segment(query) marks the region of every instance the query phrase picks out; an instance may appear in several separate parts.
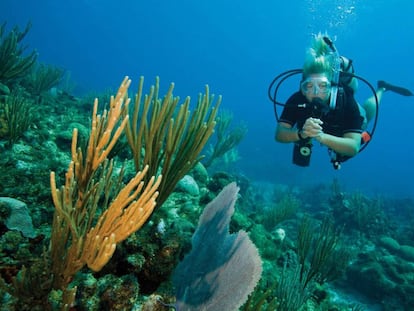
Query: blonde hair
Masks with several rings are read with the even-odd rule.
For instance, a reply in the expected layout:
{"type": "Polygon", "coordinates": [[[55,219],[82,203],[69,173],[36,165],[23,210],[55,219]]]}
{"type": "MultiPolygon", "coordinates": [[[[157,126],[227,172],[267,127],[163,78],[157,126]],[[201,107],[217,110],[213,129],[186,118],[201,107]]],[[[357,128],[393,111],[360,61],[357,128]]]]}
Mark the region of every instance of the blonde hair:
{"type": "Polygon", "coordinates": [[[305,62],[303,68],[303,76],[306,77],[312,74],[326,74],[329,80],[332,80],[333,76],[334,66],[336,57],[333,53],[331,49],[325,41],[324,38],[329,36],[326,34],[319,33],[316,35],[314,35],[311,45],[307,50],[306,55],[305,62]]]}

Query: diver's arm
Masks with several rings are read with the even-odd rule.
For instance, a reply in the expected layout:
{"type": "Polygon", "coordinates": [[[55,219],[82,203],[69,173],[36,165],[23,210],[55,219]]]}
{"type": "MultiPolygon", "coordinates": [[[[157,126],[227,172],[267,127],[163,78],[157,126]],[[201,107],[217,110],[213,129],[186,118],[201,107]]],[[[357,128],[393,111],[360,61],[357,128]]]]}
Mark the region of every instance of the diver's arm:
{"type": "Polygon", "coordinates": [[[305,122],[303,127],[299,132],[297,128],[292,128],[291,124],[284,122],[279,122],[278,125],[275,138],[277,142],[285,142],[283,143],[295,142],[302,139],[313,138],[323,133],[322,130],[322,126],[321,126],[323,122],[319,119],[314,118],[310,117],[305,122]],[[298,136],[300,132],[300,137],[298,136]]]}
{"type": "Polygon", "coordinates": [[[279,122],[277,126],[275,137],[275,140],[279,142],[286,143],[295,142],[299,140],[298,131],[295,127],[294,129],[291,124],[284,122],[279,122]]]}
{"type": "MultiPolygon", "coordinates": [[[[301,132],[302,139],[313,138],[322,144],[342,155],[351,157],[356,155],[359,151],[361,138],[361,134],[357,133],[345,133],[343,137],[339,137],[322,132],[322,121],[314,118],[308,118],[305,123],[302,131],[301,132]]],[[[292,127],[289,123],[279,122],[277,128],[275,137],[276,141],[285,143],[294,142],[300,140],[297,129],[292,127]]]]}
{"type": "Polygon", "coordinates": [[[304,138],[309,137],[313,138],[322,144],[342,155],[351,157],[356,155],[359,151],[361,139],[361,134],[349,132],[344,134],[344,136],[340,137],[324,133],[322,125],[323,125],[322,120],[315,118],[308,118],[305,123],[303,127],[304,138]]]}
{"type": "Polygon", "coordinates": [[[359,151],[361,139],[361,134],[357,133],[345,133],[343,137],[339,137],[324,133],[322,133],[314,138],[317,140],[317,141],[338,153],[342,155],[351,157],[356,155],[359,151]]]}

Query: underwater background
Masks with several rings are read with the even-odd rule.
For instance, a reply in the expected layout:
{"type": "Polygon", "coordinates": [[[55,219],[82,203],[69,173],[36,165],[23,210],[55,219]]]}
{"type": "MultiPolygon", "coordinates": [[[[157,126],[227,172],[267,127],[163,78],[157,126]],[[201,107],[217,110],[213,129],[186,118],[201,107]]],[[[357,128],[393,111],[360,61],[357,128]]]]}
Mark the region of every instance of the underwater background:
{"type": "MultiPolygon", "coordinates": [[[[246,122],[248,129],[247,138],[240,144],[238,168],[252,179],[298,185],[328,181],[336,177],[348,187],[371,193],[385,193],[404,196],[412,196],[410,179],[414,172],[413,151],[409,136],[413,131],[411,119],[413,99],[389,93],[385,95],[380,110],[375,137],[368,148],[338,171],[332,169],[325,149],[315,148],[311,167],[304,169],[291,166],[292,146],[274,143],[275,121],[272,104],[267,97],[267,87],[276,75],[286,70],[300,68],[312,34],[326,31],[333,38],[340,53],[353,60],[357,74],[366,79],[375,87],[377,80],[384,80],[410,88],[414,87],[411,63],[414,42],[411,15],[414,10],[411,4],[404,0],[388,1],[287,1],[282,3],[275,1],[204,1],[156,2],[126,1],[121,4],[110,1],[74,1],[67,3],[56,1],[33,2],[3,0],[0,4],[2,19],[13,25],[23,25],[32,20],[33,27],[24,42],[38,51],[40,61],[57,65],[70,72],[77,94],[115,88],[125,75],[129,75],[137,86],[139,76],[144,76],[149,84],[158,75],[165,89],[172,81],[176,85],[175,94],[182,97],[189,95],[195,98],[207,83],[213,93],[223,95],[223,108],[234,113],[234,120],[246,122]]],[[[280,90],[281,99],[297,89],[294,84],[280,90]]],[[[363,101],[370,93],[361,86],[357,99],[363,101]]]]}
{"type": "MultiPolygon", "coordinates": [[[[414,235],[412,218],[414,214],[412,179],[414,174],[413,117],[414,99],[387,92],[380,106],[375,135],[367,148],[354,158],[342,164],[341,170],[333,170],[326,148],[314,145],[310,167],[304,168],[292,165],[292,145],[276,143],[274,139],[276,124],[273,105],[267,97],[268,86],[275,76],[287,70],[301,68],[307,47],[313,34],[326,31],[334,40],[340,54],[353,60],[356,73],[376,87],[377,81],[382,80],[414,90],[412,58],[414,51],[413,15],[414,4],[406,0],[384,1],[349,0],[233,1],[226,0],[194,1],[131,1],[86,0],[58,1],[0,0],[0,23],[7,22],[7,32],[17,25],[23,30],[29,21],[33,24],[23,41],[27,52],[37,50],[37,61],[64,69],[66,85],[57,86],[75,98],[91,98],[91,94],[108,93],[114,94],[125,75],[132,79],[131,92],[135,92],[141,75],[145,77],[144,93],[160,76],[160,93],[164,94],[172,81],[175,85],[173,94],[182,98],[191,96],[193,105],[207,83],[212,94],[223,96],[220,108],[231,113],[233,126],[245,126],[247,131],[243,139],[226,159],[209,168],[209,175],[223,171],[230,176],[226,181],[238,181],[241,188],[241,215],[230,228],[235,231],[242,229],[249,232],[264,261],[264,271],[271,271],[270,265],[294,248],[273,239],[278,229],[284,228],[289,239],[295,240],[297,233],[291,233],[301,216],[279,215],[280,223],[267,223],[263,215],[275,199],[280,206],[288,206],[322,221],[327,209],[337,218],[333,223],[339,227],[345,224],[353,230],[345,231],[346,244],[355,251],[354,260],[357,264],[347,274],[349,282],[338,283],[336,287],[353,293],[337,299],[338,305],[334,307],[333,298],[322,307],[308,305],[300,310],[414,310],[413,301],[407,297],[414,295],[414,235]],[[404,289],[394,293],[378,292],[374,294],[367,289],[374,285],[395,290],[402,284],[404,289]],[[364,283],[353,292],[350,283],[364,283]],[[263,225],[263,232],[254,230],[256,223],[263,225]],[[357,278],[358,274],[366,277],[366,283],[357,278]],[[373,277],[380,269],[384,276],[373,277]],[[351,206],[359,206],[357,216],[351,206]],[[270,249],[281,247],[269,256],[270,249]],[[254,189],[246,190],[248,184],[254,189]],[[368,275],[361,273],[366,268],[368,275]],[[371,267],[382,266],[377,270],[371,267]]],[[[153,219],[159,233],[164,233],[164,221],[175,234],[154,237],[163,251],[179,248],[154,284],[163,284],[177,263],[190,248],[188,244],[194,228],[185,232],[186,243],[176,236],[180,231],[169,221],[166,213],[153,219]]],[[[44,163],[46,184],[36,201],[34,224],[36,232],[47,236],[47,216],[53,217],[53,204],[49,201],[48,174],[51,169],[44,163]]],[[[183,203],[182,212],[188,212],[187,200],[197,205],[188,217],[195,226],[203,207],[222,189],[207,187],[212,194],[189,199],[184,195],[177,195],[165,203],[167,207],[183,203]]],[[[56,101],[51,111],[65,120],[64,112],[73,113],[73,121],[89,120],[92,101],[72,109],[65,101],[56,101]]],[[[7,180],[18,179],[8,175],[9,161],[2,161],[1,196],[17,198],[31,205],[18,190],[8,191],[7,180]]],[[[3,278],[17,275],[14,264],[8,257],[16,247],[2,247],[0,272],[3,278]]],[[[298,89],[299,77],[293,77],[279,88],[280,102],[298,89]]],[[[123,245],[124,253],[147,252],[130,245],[149,242],[141,235],[123,245]]],[[[93,294],[85,292],[72,310],[95,310],[85,303],[93,294]]],[[[369,88],[361,82],[356,98],[361,101],[371,95],[369,88]]],[[[130,310],[108,304],[104,307],[96,302],[95,309],[130,310]]],[[[144,291],[144,296],[156,292],[156,285],[144,291]]],[[[66,168],[68,158],[62,159],[61,176],[66,168]]],[[[4,157],[11,156],[6,147],[0,147],[4,157]]],[[[107,275],[115,275],[111,269],[116,270],[113,263],[106,271],[107,275]]],[[[272,309],[269,302],[267,310],[294,310],[281,307],[272,309]]],[[[149,277],[141,269],[138,277],[149,277]]],[[[38,245],[32,253],[42,253],[38,245]]],[[[141,310],[163,310],[149,307],[141,310]]],[[[60,152],[70,153],[70,147],[60,152]]],[[[32,192],[27,200],[35,196],[32,192]]]]}

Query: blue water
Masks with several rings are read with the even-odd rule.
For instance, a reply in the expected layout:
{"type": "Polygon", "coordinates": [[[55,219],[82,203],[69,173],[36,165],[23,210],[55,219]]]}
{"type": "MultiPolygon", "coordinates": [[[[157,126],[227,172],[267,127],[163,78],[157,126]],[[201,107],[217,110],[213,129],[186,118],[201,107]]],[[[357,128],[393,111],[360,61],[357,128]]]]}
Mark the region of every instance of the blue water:
{"type": "MultiPolygon", "coordinates": [[[[9,27],[19,25],[22,29],[30,19],[34,25],[25,40],[30,50],[34,48],[38,51],[40,61],[59,66],[70,72],[77,85],[74,91],[80,95],[93,90],[115,89],[125,75],[129,75],[136,86],[139,76],[145,76],[147,84],[153,83],[155,76],[160,76],[163,89],[175,81],[175,95],[196,97],[207,83],[213,93],[223,95],[222,107],[233,112],[236,124],[240,120],[247,123],[249,132],[239,149],[240,157],[239,168],[250,180],[303,185],[329,183],[336,178],[349,189],[400,196],[412,196],[412,177],[414,173],[414,126],[412,120],[414,112],[414,98],[386,93],[380,110],[376,135],[368,148],[355,158],[344,164],[340,171],[333,170],[325,149],[315,145],[310,168],[297,168],[291,164],[292,146],[275,143],[273,138],[276,125],[272,105],[267,98],[267,86],[274,76],[283,71],[302,66],[305,50],[312,34],[326,31],[333,37],[340,53],[353,59],[358,74],[369,80],[375,87],[377,79],[385,79],[414,89],[412,58],[414,47],[413,3],[402,0],[385,1],[349,0],[232,1],[226,0],[193,1],[83,0],[62,1],[54,0],[0,0],[0,19],[8,22],[9,27]]],[[[284,97],[297,89],[292,82],[280,91],[284,97]]],[[[362,86],[357,99],[362,101],[370,94],[362,86]]]]}

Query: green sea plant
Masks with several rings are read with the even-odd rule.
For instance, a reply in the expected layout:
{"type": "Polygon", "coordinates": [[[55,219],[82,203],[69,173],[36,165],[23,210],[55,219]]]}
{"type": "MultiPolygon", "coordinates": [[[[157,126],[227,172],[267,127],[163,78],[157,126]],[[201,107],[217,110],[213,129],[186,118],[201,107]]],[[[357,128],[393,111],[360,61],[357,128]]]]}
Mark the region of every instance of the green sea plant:
{"type": "Polygon", "coordinates": [[[361,233],[370,237],[374,237],[378,235],[387,234],[390,229],[390,222],[387,216],[384,211],[384,203],[382,197],[369,198],[360,193],[355,193],[350,196],[349,201],[351,214],[349,220],[352,221],[354,225],[361,233]]]}
{"type": "Polygon", "coordinates": [[[285,193],[281,199],[278,203],[269,208],[264,209],[261,216],[263,224],[266,229],[270,231],[274,229],[278,224],[294,216],[298,210],[300,206],[301,202],[296,196],[291,193],[285,193]]]}
{"type": "Polygon", "coordinates": [[[61,91],[67,94],[73,94],[75,89],[77,85],[75,81],[73,80],[72,76],[71,71],[67,70],[65,70],[64,74],[59,84],[61,91]]]}
{"type": "Polygon", "coordinates": [[[352,254],[344,248],[340,241],[341,231],[335,228],[331,219],[327,217],[321,222],[319,229],[309,217],[305,217],[300,225],[299,230],[297,244],[297,250],[298,260],[301,268],[300,273],[300,279],[304,281],[304,287],[308,286],[311,282],[315,281],[321,284],[338,278],[344,271],[349,263],[352,254]]]}
{"type": "MultiPolygon", "coordinates": [[[[312,220],[308,217],[304,217],[299,227],[298,236],[295,250],[296,254],[287,256],[278,277],[277,284],[272,291],[267,293],[263,301],[263,305],[272,304],[272,310],[281,311],[290,311],[305,310],[305,306],[309,302],[315,303],[313,296],[318,284],[322,284],[329,281],[336,279],[343,273],[350,260],[350,253],[341,245],[340,238],[341,231],[334,228],[332,221],[326,217],[319,226],[312,220]]],[[[248,308],[244,310],[256,310],[248,308]]]]}
{"type": "Polygon", "coordinates": [[[218,158],[223,157],[227,153],[234,149],[244,138],[247,132],[247,127],[245,124],[241,124],[231,129],[230,126],[233,120],[233,114],[228,111],[223,111],[220,115],[217,120],[217,124],[215,128],[215,132],[216,141],[212,148],[209,156],[203,163],[204,166],[207,167],[211,166],[218,158]]]}
{"type": "Polygon", "coordinates": [[[293,253],[293,257],[284,259],[283,268],[272,268],[272,272],[276,279],[269,282],[268,280],[266,284],[261,283],[255,290],[247,302],[242,311],[254,311],[258,310],[269,311],[295,311],[302,310],[303,307],[312,296],[315,284],[313,280],[305,284],[307,279],[306,275],[308,272],[307,270],[302,273],[301,265],[296,262],[293,253]]]}
{"type": "Polygon", "coordinates": [[[17,310],[37,310],[49,310],[49,305],[46,298],[52,288],[52,282],[50,276],[50,264],[45,251],[42,256],[34,259],[30,262],[27,262],[20,270],[16,276],[12,277],[11,285],[7,284],[0,276],[0,292],[7,293],[11,295],[15,300],[14,304],[17,310]]]}
{"type": "Polygon", "coordinates": [[[353,304],[351,307],[351,311],[364,311],[366,310],[364,306],[359,304],[353,304]]]}
{"type": "Polygon", "coordinates": [[[300,273],[301,269],[300,265],[289,265],[285,262],[284,266],[278,277],[277,281],[270,285],[264,284],[261,282],[254,292],[250,295],[248,300],[240,310],[241,311],[297,311],[302,309],[307,301],[312,298],[312,285],[304,286],[305,278],[301,278],[300,273]]]}
{"type": "Polygon", "coordinates": [[[1,135],[7,138],[9,146],[12,146],[23,134],[30,126],[33,122],[34,117],[33,113],[33,108],[32,101],[23,96],[22,92],[18,91],[13,91],[9,96],[5,96],[1,102],[0,100],[0,110],[2,111],[3,117],[2,133],[1,135]]]}
{"type": "Polygon", "coordinates": [[[351,252],[346,249],[342,244],[341,235],[342,231],[335,228],[331,219],[326,217],[320,224],[307,216],[304,217],[299,226],[295,252],[285,256],[283,266],[279,271],[276,281],[271,281],[271,284],[264,286],[261,284],[252,295],[241,311],[258,310],[293,311],[306,310],[307,303],[318,304],[313,295],[316,292],[318,284],[322,284],[339,278],[343,274],[351,259],[351,252]]]}
{"type": "Polygon", "coordinates": [[[159,189],[159,196],[157,200],[157,207],[161,206],[172,192],[179,181],[203,158],[200,154],[213,132],[216,125],[216,117],[221,100],[221,96],[215,101],[214,96],[210,94],[208,86],[205,87],[205,94],[199,94],[198,100],[194,110],[190,112],[190,97],[186,98],[183,103],[179,105],[180,98],[173,96],[174,84],[171,84],[164,98],[159,98],[159,78],[156,78],[156,83],[151,87],[148,95],[143,95],[143,86],[144,80],[141,76],[134,104],[125,128],[127,140],[133,155],[135,168],[138,172],[144,165],[149,165],[148,176],[161,173],[163,177],[159,189]]]}
{"type": "Polygon", "coordinates": [[[302,276],[302,265],[296,265],[295,267],[287,268],[285,264],[279,280],[278,285],[275,291],[275,295],[277,298],[278,304],[275,310],[278,311],[296,311],[300,310],[304,305],[312,296],[312,290],[311,283],[306,284],[307,277],[302,276]]]}
{"type": "Polygon", "coordinates": [[[21,32],[18,26],[15,26],[10,32],[6,33],[6,23],[3,23],[0,27],[0,83],[6,84],[6,85],[15,80],[23,77],[30,70],[37,60],[37,52],[33,51],[26,56],[23,55],[27,47],[20,44],[31,28],[31,23],[28,23],[25,29],[21,32]]]}
{"type": "Polygon", "coordinates": [[[65,72],[64,70],[60,68],[53,65],[39,64],[33,68],[32,72],[28,75],[22,80],[22,84],[28,92],[37,97],[40,102],[45,93],[58,85],[62,79],[65,72]]]}
{"type": "Polygon", "coordinates": [[[329,199],[329,207],[337,225],[344,226],[346,230],[356,230],[362,235],[370,237],[374,237],[378,235],[387,234],[392,231],[390,222],[384,210],[384,201],[382,197],[369,198],[361,192],[357,192],[350,194],[341,191],[338,181],[334,181],[332,187],[331,195],[329,199]]]}
{"type": "Polygon", "coordinates": [[[244,305],[240,309],[240,311],[258,311],[256,310],[265,311],[273,311],[277,310],[278,301],[274,293],[275,287],[279,284],[275,283],[271,286],[265,286],[261,280],[258,285],[253,292],[249,295],[248,299],[244,305]]]}

